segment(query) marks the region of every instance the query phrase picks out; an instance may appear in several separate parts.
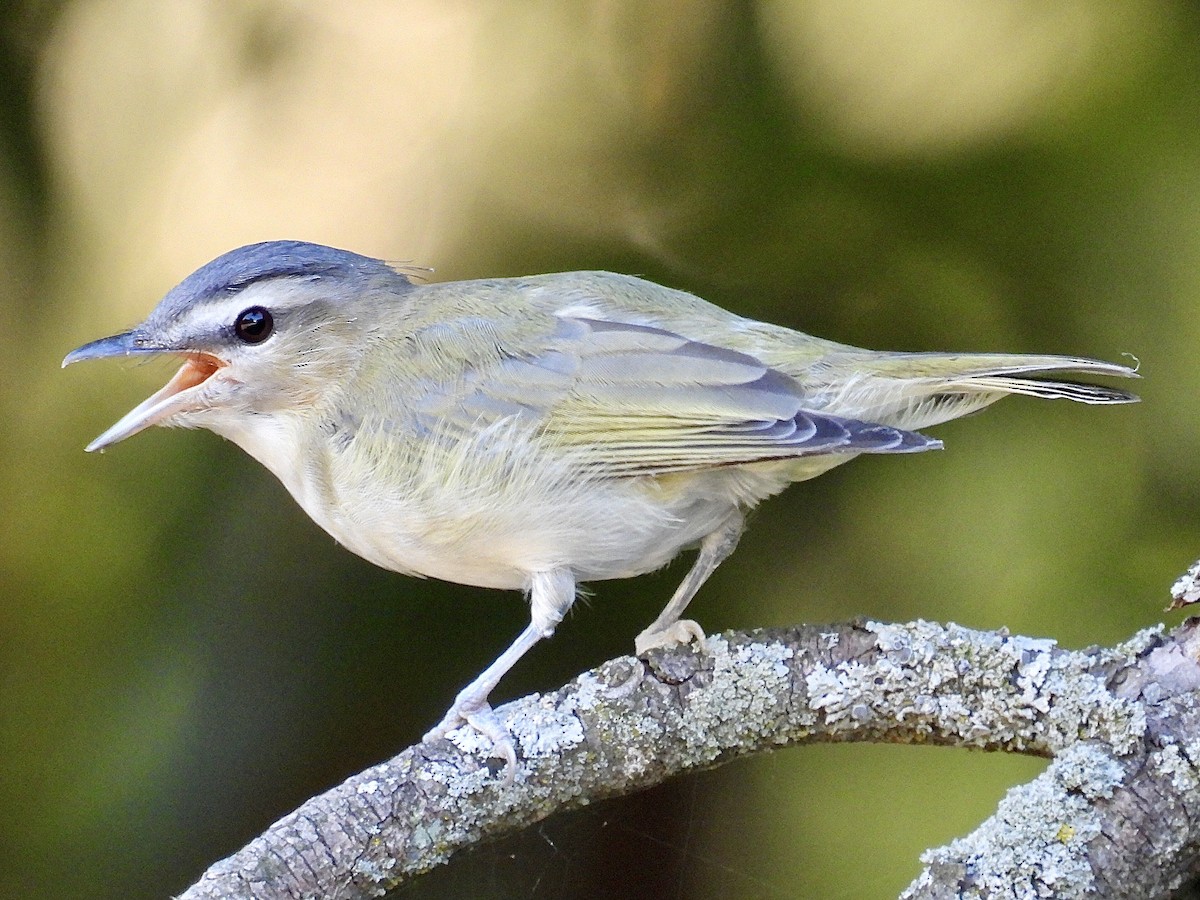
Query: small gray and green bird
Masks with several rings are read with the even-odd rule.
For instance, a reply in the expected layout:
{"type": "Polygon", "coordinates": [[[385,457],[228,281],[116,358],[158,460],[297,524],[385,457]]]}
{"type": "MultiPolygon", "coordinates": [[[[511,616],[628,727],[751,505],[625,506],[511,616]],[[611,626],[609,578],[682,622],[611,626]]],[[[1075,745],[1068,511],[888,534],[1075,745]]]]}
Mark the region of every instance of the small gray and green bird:
{"type": "Polygon", "coordinates": [[[1135,377],[1130,367],[1086,358],[1040,355],[881,352],[859,349],[735,315],[687,293],[633,277],[598,271],[421,285],[384,261],[305,242],[273,241],[242,247],[209,262],[171,290],[140,326],[71,351],[63,363],[114,356],[171,354],[184,362],[168,384],[118,421],[86,449],[99,450],[155,424],[206,428],[236,443],[275,474],[314,521],[351,550],[385,569],[472,585],[523,590],[530,598],[531,624],[461,693],[427,740],[467,723],[487,735],[514,771],[514,741],[489,705],[489,693],[522,655],[557,627],[584,582],[635,576],[662,567],[685,549],[699,546],[697,560],[658,618],[636,638],[637,651],[703,636],[698,624],[680,618],[691,598],[738,542],[747,510],[796,481],[812,478],[863,453],[906,453],[938,448],[941,443],[916,431],[984,408],[1009,393],[1106,405],[1133,402],[1136,396],[1107,387],[1041,377],[1046,372],[1135,377]]]}

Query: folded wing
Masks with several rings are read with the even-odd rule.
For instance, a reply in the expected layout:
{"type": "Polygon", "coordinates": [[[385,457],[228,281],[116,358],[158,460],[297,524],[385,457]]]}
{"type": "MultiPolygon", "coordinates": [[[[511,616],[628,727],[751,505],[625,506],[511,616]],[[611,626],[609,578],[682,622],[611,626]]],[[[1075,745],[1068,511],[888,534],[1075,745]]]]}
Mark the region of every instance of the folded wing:
{"type": "Polygon", "coordinates": [[[615,477],[666,473],[833,453],[878,453],[913,452],[940,447],[940,442],[910,431],[807,409],[804,390],[796,380],[743,353],[694,341],[668,331],[639,324],[561,317],[535,353],[502,352],[492,363],[469,370],[455,386],[424,398],[421,414],[429,428],[467,433],[511,416],[527,420],[540,436],[594,476],[615,477]]]}

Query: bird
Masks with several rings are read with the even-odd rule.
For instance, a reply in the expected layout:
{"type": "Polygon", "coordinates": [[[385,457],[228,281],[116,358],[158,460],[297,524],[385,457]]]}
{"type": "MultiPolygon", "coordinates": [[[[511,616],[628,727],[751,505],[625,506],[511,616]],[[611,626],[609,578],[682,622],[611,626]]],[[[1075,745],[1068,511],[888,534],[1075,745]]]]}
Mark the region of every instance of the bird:
{"type": "Polygon", "coordinates": [[[635,638],[636,652],[705,638],[702,628],[682,615],[696,593],[739,542],[749,510],[792,483],[812,478],[861,454],[906,454],[942,448],[920,430],[977,411],[1010,394],[1104,405],[1135,402],[1133,393],[1061,376],[1137,378],[1136,368],[1084,357],[990,353],[884,352],[862,349],[737,315],[696,296],[637,277],[597,271],[430,283],[387,261],[310,242],[276,240],[239,247],[211,260],[170,290],[140,325],[71,350],[61,365],[109,357],[168,356],[183,361],[169,382],[86,446],[99,451],[154,425],[205,428],[235,443],[274,474],[311,518],[346,548],[384,569],[468,585],[526,592],[530,622],[484,672],[459,692],[444,717],[423,739],[436,742],[464,724],[487,736],[512,777],[517,758],[513,739],[489,700],[504,675],[538,642],[551,636],[587,582],[633,577],[659,569],[685,550],[698,548],[694,563],[658,617],[635,638]]]}

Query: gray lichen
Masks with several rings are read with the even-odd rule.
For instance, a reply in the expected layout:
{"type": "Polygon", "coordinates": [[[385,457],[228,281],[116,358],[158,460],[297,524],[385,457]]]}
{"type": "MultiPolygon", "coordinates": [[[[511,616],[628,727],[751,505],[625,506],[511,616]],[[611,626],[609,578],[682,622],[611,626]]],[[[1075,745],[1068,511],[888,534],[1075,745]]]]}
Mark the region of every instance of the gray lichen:
{"type": "MultiPolygon", "coordinates": [[[[818,666],[807,679],[814,706],[825,712],[827,723],[833,724],[865,706],[881,722],[912,720],[917,731],[950,730],[957,742],[971,746],[1054,751],[1077,742],[1083,733],[1103,739],[1122,753],[1145,733],[1146,723],[1142,706],[1115,695],[1098,673],[1108,660],[1059,651],[1055,641],[973,631],[951,624],[946,626],[920,621],[902,626],[871,622],[865,626],[876,633],[876,645],[885,658],[867,667],[853,660],[841,663],[831,670],[818,666]]],[[[1108,650],[1114,660],[1128,658],[1108,650]]]]}
{"type": "Polygon", "coordinates": [[[1089,843],[1101,833],[1101,821],[1092,800],[1110,795],[1124,778],[1124,769],[1108,750],[1099,745],[1082,743],[1066,748],[1035,781],[1010,790],[990,819],[967,837],[921,855],[927,870],[901,896],[908,899],[924,895],[938,874],[957,870],[961,898],[1060,898],[1064,900],[1087,897],[1096,883],[1087,850],[1089,843]]]}

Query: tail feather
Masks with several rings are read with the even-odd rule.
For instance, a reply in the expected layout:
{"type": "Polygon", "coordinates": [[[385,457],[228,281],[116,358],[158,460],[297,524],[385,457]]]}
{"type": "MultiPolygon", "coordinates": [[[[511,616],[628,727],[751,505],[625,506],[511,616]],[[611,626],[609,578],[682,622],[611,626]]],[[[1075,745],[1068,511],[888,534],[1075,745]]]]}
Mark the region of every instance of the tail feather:
{"type": "Polygon", "coordinates": [[[879,375],[906,374],[913,377],[967,377],[997,375],[1017,375],[1040,372],[1073,372],[1087,375],[1133,378],[1139,377],[1136,369],[1122,364],[1082,357],[988,353],[961,354],[929,352],[876,354],[868,363],[869,367],[879,375]]]}
{"type": "Polygon", "coordinates": [[[1135,369],[1124,365],[1086,358],[1051,356],[1000,356],[979,355],[957,358],[964,365],[956,378],[949,379],[945,386],[977,392],[997,392],[1003,394],[1018,394],[1046,399],[1064,399],[1091,404],[1115,404],[1137,402],[1139,398],[1128,391],[1069,380],[1041,377],[1019,377],[1026,374],[1064,373],[1127,378],[1140,377],[1135,369]]]}
{"type": "Polygon", "coordinates": [[[1030,378],[1021,378],[996,375],[971,378],[960,386],[966,390],[1017,394],[1048,399],[1065,399],[1088,404],[1119,404],[1137,402],[1140,397],[1127,391],[1087,383],[1030,378]]]}
{"type": "Polygon", "coordinates": [[[1059,373],[1102,377],[1139,378],[1136,368],[1088,358],[1042,355],[912,353],[879,354],[856,362],[864,376],[843,381],[828,408],[831,412],[908,429],[923,428],[977,411],[1011,393],[1047,399],[1065,399],[1090,404],[1121,404],[1135,402],[1140,398],[1124,390],[1054,377],[1059,373]]]}

